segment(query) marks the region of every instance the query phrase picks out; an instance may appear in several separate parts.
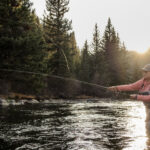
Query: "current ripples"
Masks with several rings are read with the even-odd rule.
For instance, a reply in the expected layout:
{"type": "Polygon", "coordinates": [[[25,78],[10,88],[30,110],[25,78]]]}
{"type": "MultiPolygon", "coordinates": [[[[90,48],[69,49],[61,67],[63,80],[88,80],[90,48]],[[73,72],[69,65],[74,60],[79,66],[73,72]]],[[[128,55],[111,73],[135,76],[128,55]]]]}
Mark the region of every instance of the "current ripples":
{"type": "Polygon", "coordinates": [[[7,108],[2,108],[0,111],[0,149],[11,149],[22,150],[26,149],[49,150],[135,150],[148,150],[148,143],[149,139],[146,133],[145,122],[146,113],[145,112],[145,107],[142,102],[120,101],[113,101],[109,99],[92,99],[88,100],[58,100],[52,101],[48,104],[33,105],[21,106],[15,106],[7,108]]]}

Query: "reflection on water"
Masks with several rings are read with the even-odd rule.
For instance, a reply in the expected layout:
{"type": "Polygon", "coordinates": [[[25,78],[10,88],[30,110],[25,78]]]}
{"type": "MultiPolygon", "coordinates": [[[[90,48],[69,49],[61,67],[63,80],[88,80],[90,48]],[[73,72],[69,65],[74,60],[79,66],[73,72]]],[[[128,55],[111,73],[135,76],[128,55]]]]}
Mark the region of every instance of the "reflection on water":
{"type": "Polygon", "coordinates": [[[142,102],[118,101],[111,101],[108,99],[99,99],[95,100],[59,100],[53,101],[49,104],[21,106],[17,106],[6,108],[0,108],[0,149],[10,149],[23,150],[27,149],[54,150],[121,150],[148,150],[148,142],[149,140],[146,134],[145,123],[146,114],[145,113],[145,107],[142,102]]]}

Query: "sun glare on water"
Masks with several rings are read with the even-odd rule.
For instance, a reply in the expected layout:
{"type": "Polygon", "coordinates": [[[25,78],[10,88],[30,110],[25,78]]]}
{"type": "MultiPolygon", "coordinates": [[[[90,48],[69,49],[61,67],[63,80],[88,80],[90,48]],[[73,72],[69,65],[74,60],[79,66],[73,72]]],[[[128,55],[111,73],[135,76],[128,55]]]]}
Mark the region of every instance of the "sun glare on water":
{"type": "Polygon", "coordinates": [[[132,140],[133,138],[133,141],[131,141],[128,143],[128,147],[127,147],[122,150],[146,150],[147,144],[146,146],[147,138],[145,125],[146,113],[145,106],[140,104],[141,103],[136,104],[138,103],[132,103],[132,105],[131,110],[130,108],[128,112],[127,110],[127,116],[131,116],[127,119],[127,125],[126,123],[127,129],[127,133],[126,133],[129,137],[129,134],[132,140]]]}

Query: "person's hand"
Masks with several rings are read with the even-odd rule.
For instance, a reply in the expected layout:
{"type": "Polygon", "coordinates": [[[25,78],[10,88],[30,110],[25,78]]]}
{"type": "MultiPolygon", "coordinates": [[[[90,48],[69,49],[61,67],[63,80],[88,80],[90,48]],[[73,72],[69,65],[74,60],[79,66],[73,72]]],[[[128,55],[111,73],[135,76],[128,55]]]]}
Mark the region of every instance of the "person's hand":
{"type": "Polygon", "coordinates": [[[137,94],[131,94],[130,97],[131,99],[136,100],[137,98],[137,94]]]}
{"type": "Polygon", "coordinates": [[[114,92],[117,92],[117,87],[115,86],[111,86],[113,87],[108,87],[107,89],[114,92]]]}

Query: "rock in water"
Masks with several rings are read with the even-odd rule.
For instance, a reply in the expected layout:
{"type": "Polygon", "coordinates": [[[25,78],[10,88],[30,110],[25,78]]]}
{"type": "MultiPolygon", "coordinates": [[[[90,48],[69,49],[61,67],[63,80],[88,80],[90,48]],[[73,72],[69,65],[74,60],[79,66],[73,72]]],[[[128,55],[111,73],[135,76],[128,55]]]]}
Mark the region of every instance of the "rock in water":
{"type": "Polygon", "coordinates": [[[34,104],[36,104],[40,102],[35,99],[33,99],[30,101],[34,104]]]}
{"type": "Polygon", "coordinates": [[[5,99],[1,99],[0,97],[0,106],[8,106],[9,104],[5,99]]]}
{"type": "Polygon", "coordinates": [[[38,104],[40,102],[34,99],[31,100],[29,100],[24,103],[27,104],[38,104]]]}
{"type": "Polygon", "coordinates": [[[51,103],[50,102],[50,100],[43,100],[42,103],[47,104],[51,103]]]}

